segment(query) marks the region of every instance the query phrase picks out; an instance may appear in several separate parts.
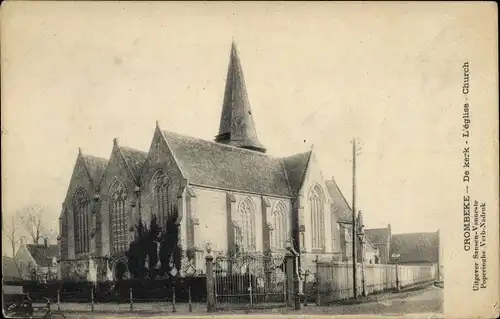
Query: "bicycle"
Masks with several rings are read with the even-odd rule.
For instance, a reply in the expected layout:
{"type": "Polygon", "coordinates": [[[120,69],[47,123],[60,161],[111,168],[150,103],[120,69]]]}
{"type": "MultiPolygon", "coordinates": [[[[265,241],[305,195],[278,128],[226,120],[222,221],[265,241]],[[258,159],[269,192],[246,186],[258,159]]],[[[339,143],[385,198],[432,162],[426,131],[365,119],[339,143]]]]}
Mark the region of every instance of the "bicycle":
{"type": "Polygon", "coordinates": [[[58,311],[54,312],[51,308],[51,302],[49,298],[45,297],[46,303],[46,307],[33,307],[33,301],[30,297],[28,292],[22,300],[17,300],[10,304],[5,307],[5,314],[7,318],[22,318],[59,319],[66,319],[65,315],[58,311]],[[42,310],[46,308],[46,312],[41,314],[35,314],[36,310],[42,310]]]}

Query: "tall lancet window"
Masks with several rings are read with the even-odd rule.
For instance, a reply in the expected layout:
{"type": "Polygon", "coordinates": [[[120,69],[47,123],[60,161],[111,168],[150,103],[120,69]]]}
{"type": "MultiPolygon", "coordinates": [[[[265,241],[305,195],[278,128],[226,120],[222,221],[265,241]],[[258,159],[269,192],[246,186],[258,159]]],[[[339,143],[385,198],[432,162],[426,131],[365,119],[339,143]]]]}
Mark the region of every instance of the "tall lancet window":
{"type": "Polygon", "coordinates": [[[241,219],[241,243],[243,252],[251,252],[256,250],[255,222],[255,209],[253,203],[250,198],[246,198],[240,202],[238,209],[239,215],[241,219]]]}
{"type": "Polygon", "coordinates": [[[289,240],[287,239],[288,229],[288,223],[285,205],[280,201],[273,210],[272,215],[272,224],[273,228],[272,237],[272,247],[276,249],[283,248],[285,247],[285,241],[289,240]]]}
{"type": "Polygon", "coordinates": [[[158,171],[153,178],[153,195],[154,199],[153,204],[153,214],[156,215],[158,223],[163,227],[166,221],[169,216],[169,204],[168,197],[169,185],[169,181],[166,175],[162,171],[158,171]]]}
{"type": "Polygon", "coordinates": [[[324,234],[325,230],[325,222],[324,211],[325,199],[324,194],[322,190],[319,185],[315,185],[310,191],[309,196],[310,214],[311,212],[312,248],[317,249],[323,250],[325,246],[325,238],[324,234]]]}
{"type": "Polygon", "coordinates": [[[113,253],[118,252],[125,251],[127,248],[127,230],[128,222],[126,210],[127,210],[127,192],[124,186],[121,182],[117,181],[113,185],[110,190],[111,197],[110,206],[111,228],[111,245],[113,253]]]}
{"type": "Polygon", "coordinates": [[[90,245],[89,242],[89,211],[90,199],[88,194],[86,190],[80,187],[75,194],[74,199],[74,204],[75,242],[75,253],[82,253],[89,252],[90,245]]]}

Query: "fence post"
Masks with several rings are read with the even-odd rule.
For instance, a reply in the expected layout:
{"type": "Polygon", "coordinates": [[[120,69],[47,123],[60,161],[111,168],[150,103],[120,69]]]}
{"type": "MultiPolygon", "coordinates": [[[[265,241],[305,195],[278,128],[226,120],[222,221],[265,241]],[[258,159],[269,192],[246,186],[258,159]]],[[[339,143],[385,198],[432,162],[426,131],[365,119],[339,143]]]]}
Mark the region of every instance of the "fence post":
{"type": "Polygon", "coordinates": [[[304,307],[306,307],[308,306],[308,302],[307,287],[307,278],[309,274],[309,270],[306,270],[304,273],[303,293],[304,297],[304,307]]]}
{"type": "Polygon", "coordinates": [[[92,287],[91,289],[91,312],[95,311],[94,310],[94,291],[92,287]]]}
{"type": "Polygon", "coordinates": [[[287,296],[286,300],[287,306],[292,306],[292,298],[294,290],[293,282],[294,276],[293,272],[294,266],[294,260],[292,255],[291,254],[287,254],[285,258],[286,262],[285,267],[286,274],[287,292],[287,296]]]}
{"type": "Polygon", "coordinates": [[[172,280],[172,312],[175,313],[176,311],[176,299],[175,282],[175,276],[172,280]]]}
{"type": "Polygon", "coordinates": [[[399,279],[398,266],[398,261],[396,261],[395,269],[396,273],[396,289],[399,293],[400,289],[400,283],[399,279]]]}
{"type": "Polygon", "coordinates": [[[191,289],[191,285],[189,285],[188,290],[188,306],[189,312],[192,312],[193,311],[192,304],[191,289]]]}
{"type": "Polygon", "coordinates": [[[294,255],[294,269],[293,273],[294,279],[294,288],[295,292],[294,309],[296,310],[300,310],[301,308],[300,295],[300,282],[298,264],[298,257],[294,255]]]}
{"type": "Polygon", "coordinates": [[[211,249],[207,248],[207,256],[205,257],[206,265],[206,272],[207,294],[207,311],[210,312],[214,312],[215,310],[215,305],[214,282],[213,261],[214,257],[209,253],[211,253],[211,249]]]}
{"type": "Polygon", "coordinates": [[[57,308],[59,312],[60,310],[60,291],[58,288],[57,293],[57,308]]]}
{"type": "Polygon", "coordinates": [[[316,255],[315,262],[316,271],[315,275],[316,287],[316,305],[319,306],[320,306],[320,296],[319,277],[319,257],[320,256],[316,255]]]}
{"type": "Polygon", "coordinates": [[[129,290],[130,307],[130,309],[131,313],[133,310],[133,291],[131,287],[129,290]]]}
{"type": "Polygon", "coordinates": [[[252,289],[253,291],[252,282],[252,277],[249,270],[248,268],[249,285],[248,292],[249,290],[250,304],[251,309],[253,306],[253,293],[252,289]]]}

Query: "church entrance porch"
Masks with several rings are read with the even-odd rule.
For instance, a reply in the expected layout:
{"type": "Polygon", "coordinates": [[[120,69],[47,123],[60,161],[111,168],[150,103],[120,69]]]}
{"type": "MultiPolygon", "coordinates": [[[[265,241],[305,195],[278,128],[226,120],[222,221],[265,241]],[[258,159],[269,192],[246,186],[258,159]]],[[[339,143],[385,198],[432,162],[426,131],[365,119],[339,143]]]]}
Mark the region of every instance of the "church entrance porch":
{"type": "Polygon", "coordinates": [[[119,256],[119,257],[112,258],[110,262],[110,266],[112,273],[112,277],[114,281],[118,281],[130,278],[130,274],[128,268],[127,262],[127,258],[123,256],[119,256]]]}

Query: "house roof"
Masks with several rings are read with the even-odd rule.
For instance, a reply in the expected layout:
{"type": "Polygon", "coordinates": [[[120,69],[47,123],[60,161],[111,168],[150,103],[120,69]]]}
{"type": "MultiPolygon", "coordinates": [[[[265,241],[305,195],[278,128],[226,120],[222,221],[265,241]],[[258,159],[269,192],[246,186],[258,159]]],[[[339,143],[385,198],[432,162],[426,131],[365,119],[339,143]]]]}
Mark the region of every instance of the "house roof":
{"type": "Polygon", "coordinates": [[[165,139],[184,175],[190,184],[194,184],[231,190],[289,197],[291,195],[287,178],[291,178],[285,172],[284,166],[281,158],[276,158],[259,152],[227,145],[204,140],[167,131],[162,131],[165,139]]]}
{"type": "Polygon", "coordinates": [[[108,159],[92,156],[93,155],[82,154],[82,157],[94,186],[98,186],[100,184],[101,178],[105,170],[109,160],[108,159]]]}
{"type": "Polygon", "coordinates": [[[299,192],[304,180],[305,175],[312,151],[307,151],[309,152],[300,153],[283,158],[283,164],[293,196],[299,192]]]}
{"type": "Polygon", "coordinates": [[[147,156],[147,152],[128,147],[123,146],[119,146],[121,152],[126,162],[133,174],[136,179],[140,178],[142,168],[147,156]]]}
{"type": "Polygon", "coordinates": [[[20,279],[22,278],[20,274],[19,270],[14,260],[10,257],[2,256],[2,276],[4,280],[20,279]]]}
{"type": "Polygon", "coordinates": [[[329,193],[332,200],[333,211],[337,218],[338,222],[347,223],[352,223],[352,210],[346,200],[335,181],[333,179],[325,182],[329,193]]]}
{"type": "Polygon", "coordinates": [[[39,267],[40,266],[45,267],[51,265],[53,257],[59,258],[59,249],[58,245],[49,245],[45,246],[44,244],[29,244],[25,246],[39,267]]]}
{"type": "Polygon", "coordinates": [[[387,244],[390,238],[390,228],[385,228],[365,229],[365,236],[368,237],[371,242],[375,245],[387,244]]]}
{"type": "Polygon", "coordinates": [[[418,263],[427,262],[429,263],[438,262],[439,258],[439,236],[437,232],[428,232],[426,233],[416,233],[396,234],[392,235],[390,251],[390,254],[396,253],[400,254],[399,263],[418,263]]]}

